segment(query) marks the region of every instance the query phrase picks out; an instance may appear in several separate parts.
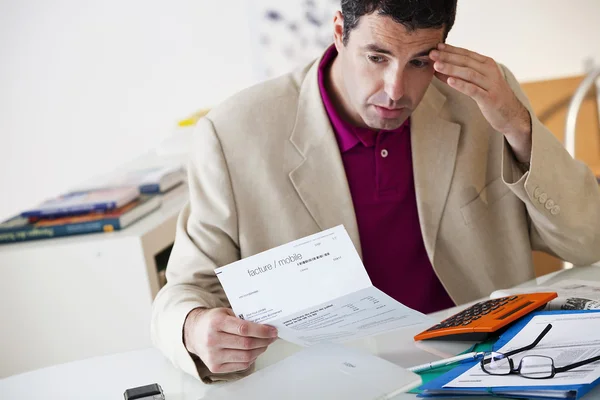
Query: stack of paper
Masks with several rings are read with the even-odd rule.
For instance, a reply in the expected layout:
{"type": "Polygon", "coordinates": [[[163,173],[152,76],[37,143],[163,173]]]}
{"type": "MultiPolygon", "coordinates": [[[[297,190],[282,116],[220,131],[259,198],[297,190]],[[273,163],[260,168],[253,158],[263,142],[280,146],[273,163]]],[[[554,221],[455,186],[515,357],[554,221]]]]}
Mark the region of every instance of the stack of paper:
{"type": "Polygon", "coordinates": [[[496,298],[508,296],[516,294],[538,292],[557,292],[558,297],[546,304],[545,310],[579,310],[600,309],[600,282],[577,280],[563,280],[549,286],[526,287],[520,288],[504,289],[496,291],[491,294],[490,298],[496,298]]]}
{"type": "MultiPolygon", "coordinates": [[[[423,386],[423,395],[429,397],[459,395],[464,396],[476,396],[487,395],[522,398],[567,399],[579,399],[600,383],[600,362],[585,365],[569,371],[558,373],[551,379],[528,379],[515,374],[500,376],[489,375],[482,370],[479,361],[460,366],[423,386]]],[[[549,323],[553,327],[534,349],[516,354],[512,357],[515,366],[519,365],[521,358],[528,355],[534,355],[550,357],[554,360],[555,367],[561,367],[600,355],[600,311],[543,311],[526,316],[502,335],[494,347],[494,351],[504,353],[527,346],[533,342],[549,323]]]]}

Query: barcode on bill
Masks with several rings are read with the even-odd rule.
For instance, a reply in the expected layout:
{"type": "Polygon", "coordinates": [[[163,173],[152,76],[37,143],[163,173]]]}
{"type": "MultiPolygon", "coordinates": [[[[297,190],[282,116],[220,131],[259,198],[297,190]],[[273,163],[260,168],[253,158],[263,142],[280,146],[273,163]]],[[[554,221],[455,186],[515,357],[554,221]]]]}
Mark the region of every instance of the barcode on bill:
{"type": "Polygon", "coordinates": [[[326,253],[319,255],[303,261],[298,262],[297,265],[300,266],[311,262],[325,257],[330,255],[330,253],[326,253]]]}

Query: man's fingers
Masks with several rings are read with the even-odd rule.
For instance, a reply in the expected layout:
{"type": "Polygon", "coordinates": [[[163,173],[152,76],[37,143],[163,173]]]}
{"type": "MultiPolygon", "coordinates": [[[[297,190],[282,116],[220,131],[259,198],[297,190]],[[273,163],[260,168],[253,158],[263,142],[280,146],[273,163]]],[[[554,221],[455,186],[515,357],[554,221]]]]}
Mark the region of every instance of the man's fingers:
{"type": "Polygon", "coordinates": [[[227,314],[234,317],[238,317],[236,315],[231,308],[227,308],[225,309],[224,309],[227,314]]]}
{"type": "Polygon", "coordinates": [[[210,367],[211,372],[219,374],[223,373],[230,373],[234,372],[243,371],[249,368],[251,364],[245,363],[227,363],[223,364],[217,365],[211,368],[210,367]]]}
{"type": "Polygon", "coordinates": [[[460,55],[438,50],[432,50],[430,54],[430,58],[435,61],[435,64],[443,63],[444,65],[448,65],[460,67],[465,67],[473,70],[477,72],[482,75],[486,75],[487,65],[483,64],[479,62],[474,59],[464,55],[460,55]]]}
{"type": "Polygon", "coordinates": [[[447,84],[447,81],[449,77],[448,75],[435,71],[434,73],[437,78],[443,82],[447,84]]]}
{"type": "Polygon", "coordinates": [[[447,84],[451,87],[468,96],[472,98],[480,104],[485,100],[486,91],[478,86],[473,84],[454,77],[448,77],[447,84]]]}
{"type": "Polygon", "coordinates": [[[259,324],[233,317],[228,317],[223,319],[221,326],[219,328],[222,332],[229,333],[234,335],[245,336],[268,339],[269,338],[277,338],[277,330],[273,327],[259,324]]]}
{"type": "Polygon", "coordinates": [[[202,360],[211,371],[215,373],[238,371],[248,368],[255,361],[258,356],[265,352],[267,348],[263,347],[258,349],[248,350],[221,349],[210,352],[201,357],[202,360]],[[228,364],[236,364],[234,365],[226,365],[228,364]]]}
{"type": "Polygon", "coordinates": [[[476,71],[470,68],[466,67],[461,67],[454,65],[442,62],[436,61],[434,64],[434,68],[437,72],[442,73],[450,77],[455,77],[465,81],[476,85],[487,91],[490,87],[490,83],[483,75],[476,71]]]}
{"type": "Polygon", "coordinates": [[[466,49],[458,47],[453,46],[445,43],[438,44],[438,49],[447,52],[469,57],[481,63],[485,63],[488,59],[487,57],[473,51],[466,49]]]}
{"type": "Polygon", "coordinates": [[[222,332],[219,336],[219,347],[225,349],[231,349],[250,350],[262,348],[265,348],[273,342],[276,338],[271,338],[267,339],[263,338],[258,338],[247,336],[241,336],[222,332]]]}
{"type": "Polygon", "coordinates": [[[263,347],[258,349],[250,350],[240,350],[226,349],[221,352],[221,358],[224,363],[253,363],[259,355],[265,352],[267,348],[263,347]]]}
{"type": "Polygon", "coordinates": [[[254,323],[237,318],[232,311],[224,308],[217,308],[203,312],[196,322],[199,328],[194,337],[198,344],[193,347],[197,350],[196,354],[213,373],[226,373],[244,370],[251,366],[258,356],[266,351],[268,345],[272,343],[277,337],[277,330],[269,326],[254,323]]]}

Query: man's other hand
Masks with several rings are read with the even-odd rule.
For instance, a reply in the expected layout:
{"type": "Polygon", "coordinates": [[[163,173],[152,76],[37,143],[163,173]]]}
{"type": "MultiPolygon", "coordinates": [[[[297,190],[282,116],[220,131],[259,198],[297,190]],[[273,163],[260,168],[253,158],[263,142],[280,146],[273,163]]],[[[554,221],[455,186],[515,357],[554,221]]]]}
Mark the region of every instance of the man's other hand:
{"type": "Polygon", "coordinates": [[[512,148],[518,160],[522,162],[529,162],[532,148],[531,119],[529,112],[517,97],[504,77],[497,63],[490,58],[469,50],[440,43],[437,49],[430,52],[430,57],[434,62],[434,68],[436,77],[453,88],[475,100],[484,116],[493,128],[503,134],[512,148]]]}
{"type": "Polygon", "coordinates": [[[266,351],[267,347],[276,340],[277,336],[276,328],[247,321],[237,318],[230,308],[220,308],[208,309],[198,308],[191,311],[186,318],[184,325],[184,342],[188,351],[198,356],[212,373],[226,373],[245,370],[251,366],[259,355],[266,351]]]}

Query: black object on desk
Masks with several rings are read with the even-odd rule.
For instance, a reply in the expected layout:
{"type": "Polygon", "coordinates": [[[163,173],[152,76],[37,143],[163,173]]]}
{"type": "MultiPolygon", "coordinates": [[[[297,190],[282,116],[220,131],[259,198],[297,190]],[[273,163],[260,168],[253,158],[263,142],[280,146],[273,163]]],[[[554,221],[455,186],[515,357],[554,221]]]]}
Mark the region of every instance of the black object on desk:
{"type": "Polygon", "coordinates": [[[124,400],[165,400],[165,398],[162,389],[158,384],[154,383],[149,385],[128,389],[124,392],[124,400]]]}

